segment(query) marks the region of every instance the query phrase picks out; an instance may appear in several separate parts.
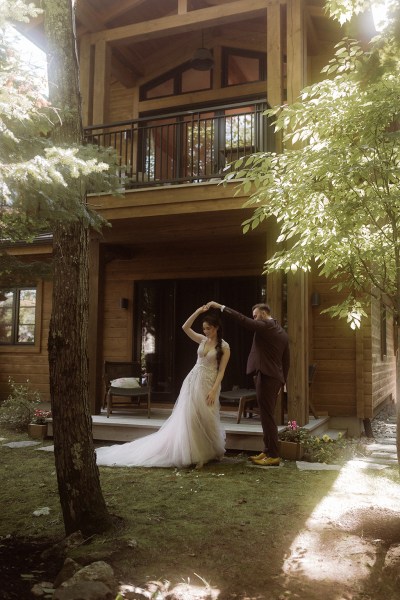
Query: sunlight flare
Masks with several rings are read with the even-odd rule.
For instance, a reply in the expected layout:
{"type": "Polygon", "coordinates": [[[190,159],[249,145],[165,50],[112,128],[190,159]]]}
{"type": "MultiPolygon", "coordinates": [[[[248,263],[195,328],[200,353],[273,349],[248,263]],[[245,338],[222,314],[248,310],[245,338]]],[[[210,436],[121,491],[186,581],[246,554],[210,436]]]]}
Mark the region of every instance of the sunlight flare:
{"type": "Polygon", "coordinates": [[[329,492],[316,507],[306,522],[305,527],[294,540],[283,565],[283,572],[291,578],[306,577],[311,581],[333,582],[351,586],[353,581],[367,581],[370,576],[372,568],[376,565],[382,540],[379,539],[379,516],[383,514],[400,515],[398,500],[400,493],[400,485],[377,473],[361,468],[357,461],[351,461],[342,468],[338,477],[329,492]],[[338,529],[344,534],[338,537],[338,529]]]}

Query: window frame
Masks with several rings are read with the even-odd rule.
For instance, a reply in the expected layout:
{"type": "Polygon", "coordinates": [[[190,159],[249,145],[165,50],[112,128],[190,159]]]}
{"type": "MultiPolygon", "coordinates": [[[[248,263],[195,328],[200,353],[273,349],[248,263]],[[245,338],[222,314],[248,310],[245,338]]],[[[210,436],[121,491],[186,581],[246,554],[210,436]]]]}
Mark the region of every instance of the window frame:
{"type": "Polygon", "coordinates": [[[36,284],[30,284],[0,287],[0,290],[18,292],[29,289],[35,289],[36,293],[35,318],[34,329],[34,342],[20,342],[16,341],[18,326],[18,321],[16,318],[17,303],[14,296],[13,307],[13,320],[12,324],[13,328],[13,341],[9,342],[0,342],[0,353],[16,353],[20,352],[25,353],[36,353],[41,351],[42,327],[42,310],[43,282],[39,282],[36,284]]]}

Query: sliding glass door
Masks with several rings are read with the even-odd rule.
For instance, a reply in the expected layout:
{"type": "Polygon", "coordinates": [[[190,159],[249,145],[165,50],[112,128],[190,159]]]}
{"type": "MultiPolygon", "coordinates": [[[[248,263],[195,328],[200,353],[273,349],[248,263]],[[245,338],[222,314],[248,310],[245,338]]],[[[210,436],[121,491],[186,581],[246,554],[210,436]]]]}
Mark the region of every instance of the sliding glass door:
{"type": "MultiPolygon", "coordinates": [[[[176,280],[141,281],[136,282],[134,291],[135,303],[134,360],[141,360],[144,367],[153,373],[155,401],[175,402],[176,398],[183,380],[196,361],[197,345],[183,333],[181,326],[190,314],[199,306],[212,299],[222,302],[251,317],[251,305],[265,300],[265,277],[238,277],[233,278],[184,279],[176,280]]],[[[246,387],[252,384],[245,372],[247,356],[251,345],[252,334],[222,315],[223,337],[231,346],[231,357],[223,383],[223,389],[230,389],[235,385],[246,387]]],[[[194,323],[193,328],[201,333],[201,318],[194,323]]]]}

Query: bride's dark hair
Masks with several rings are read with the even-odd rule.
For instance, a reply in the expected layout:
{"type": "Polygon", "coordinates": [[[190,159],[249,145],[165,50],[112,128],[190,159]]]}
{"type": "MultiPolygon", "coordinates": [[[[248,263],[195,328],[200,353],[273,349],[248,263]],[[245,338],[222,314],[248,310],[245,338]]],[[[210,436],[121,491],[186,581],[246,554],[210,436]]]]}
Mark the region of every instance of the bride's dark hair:
{"type": "Polygon", "coordinates": [[[217,328],[217,339],[216,350],[217,368],[219,369],[220,364],[223,353],[222,346],[222,326],[221,321],[218,316],[210,313],[203,317],[202,322],[217,328]]]}

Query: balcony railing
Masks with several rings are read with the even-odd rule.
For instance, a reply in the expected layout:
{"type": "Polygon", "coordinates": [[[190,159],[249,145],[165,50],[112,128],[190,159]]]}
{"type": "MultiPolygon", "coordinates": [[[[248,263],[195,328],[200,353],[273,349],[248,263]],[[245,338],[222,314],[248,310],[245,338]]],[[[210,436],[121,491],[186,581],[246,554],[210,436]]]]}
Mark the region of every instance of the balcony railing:
{"type": "Polygon", "coordinates": [[[264,112],[268,107],[266,101],[259,100],[250,102],[205,108],[201,110],[181,112],[148,117],[105,125],[93,126],[85,128],[85,137],[89,143],[115,148],[119,159],[119,176],[125,188],[132,188],[168,184],[193,183],[221,179],[229,164],[242,156],[247,156],[255,152],[273,148],[273,135],[264,112]]]}

